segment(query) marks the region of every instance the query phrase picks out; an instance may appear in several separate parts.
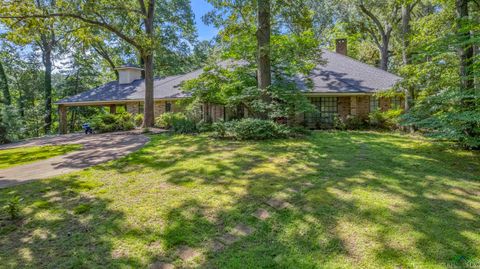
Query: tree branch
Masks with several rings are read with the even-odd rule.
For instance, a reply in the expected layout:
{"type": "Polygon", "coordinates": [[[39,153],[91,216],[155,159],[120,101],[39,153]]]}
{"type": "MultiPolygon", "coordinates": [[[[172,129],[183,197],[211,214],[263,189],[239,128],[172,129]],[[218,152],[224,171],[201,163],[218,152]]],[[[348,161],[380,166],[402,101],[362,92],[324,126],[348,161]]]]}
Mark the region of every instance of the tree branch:
{"type": "Polygon", "coordinates": [[[56,17],[65,18],[72,18],[77,19],[86,23],[98,26],[106,29],[110,31],[119,37],[139,50],[142,50],[142,46],[138,43],[132,38],[124,34],[119,30],[113,26],[105,22],[102,22],[84,17],[78,14],[66,13],[53,13],[49,14],[34,14],[28,15],[8,16],[0,15],[0,19],[17,19],[24,20],[32,18],[52,18],[56,17]]]}

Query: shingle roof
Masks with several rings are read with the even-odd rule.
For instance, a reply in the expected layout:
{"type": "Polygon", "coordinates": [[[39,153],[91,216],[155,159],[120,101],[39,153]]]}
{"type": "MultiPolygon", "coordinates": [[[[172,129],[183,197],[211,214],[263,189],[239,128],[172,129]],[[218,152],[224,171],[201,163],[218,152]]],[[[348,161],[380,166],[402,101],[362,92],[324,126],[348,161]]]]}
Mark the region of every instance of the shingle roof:
{"type": "Polygon", "coordinates": [[[317,66],[308,77],[313,83],[313,88],[309,91],[317,93],[368,93],[385,90],[392,88],[402,78],[393,74],[380,69],[358,61],[347,56],[323,49],[322,58],[326,63],[317,66]]]}
{"type": "MultiPolygon", "coordinates": [[[[313,88],[307,88],[305,83],[301,83],[304,87],[304,92],[323,93],[369,93],[389,89],[393,87],[401,78],[393,74],[360,62],[346,56],[336,53],[324,50],[322,56],[325,64],[318,65],[308,77],[313,83],[313,88]]],[[[145,84],[143,79],[134,81],[130,84],[120,84],[116,81],[105,84],[101,86],[74,96],[65,98],[57,102],[57,104],[94,102],[122,101],[137,100],[143,100],[145,92],[145,84]]],[[[180,87],[182,82],[196,78],[204,72],[200,69],[186,74],[155,79],[154,84],[154,99],[168,99],[188,97],[188,94],[181,91],[180,87]]],[[[224,61],[219,64],[225,66],[231,65],[233,61],[224,61]]]]}

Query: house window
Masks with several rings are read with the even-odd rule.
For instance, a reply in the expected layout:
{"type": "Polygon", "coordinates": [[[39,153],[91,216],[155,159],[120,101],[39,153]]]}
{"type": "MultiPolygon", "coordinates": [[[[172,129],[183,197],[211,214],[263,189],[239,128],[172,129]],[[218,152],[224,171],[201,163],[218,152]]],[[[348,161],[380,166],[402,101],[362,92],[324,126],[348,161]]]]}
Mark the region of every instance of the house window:
{"type": "Polygon", "coordinates": [[[143,103],[139,103],[138,106],[138,112],[139,114],[143,114],[144,112],[144,104],[143,103]]]}
{"type": "Polygon", "coordinates": [[[333,126],[334,119],[338,112],[338,106],[337,97],[315,97],[310,99],[313,105],[316,107],[317,111],[310,113],[306,115],[307,123],[309,128],[324,128],[333,126]]]}
{"type": "Polygon", "coordinates": [[[378,98],[374,96],[370,96],[370,112],[373,112],[379,110],[379,98],[378,98]]]}
{"type": "Polygon", "coordinates": [[[392,98],[391,99],[391,103],[390,105],[391,109],[400,109],[401,107],[401,98],[397,96],[396,96],[392,98]]]}
{"type": "Polygon", "coordinates": [[[165,105],[165,111],[167,112],[171,112],[172,110],[172,103],[170,102],[166,102],[165,105]]]}

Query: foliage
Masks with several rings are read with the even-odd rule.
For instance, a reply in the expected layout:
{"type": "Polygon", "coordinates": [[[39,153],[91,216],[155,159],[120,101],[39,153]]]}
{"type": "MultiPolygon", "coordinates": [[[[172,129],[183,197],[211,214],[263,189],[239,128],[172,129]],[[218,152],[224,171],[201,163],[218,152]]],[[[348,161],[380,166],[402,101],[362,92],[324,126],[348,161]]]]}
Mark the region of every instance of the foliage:
{"type": "Polygon", "coordinates": [[[13,196],[13,197],[9,199],[6,205],[6,210],[11,220],[14,220],[20,217],[21,211],[21,206],[20,204],[23,199],[19,196],[13,196]]]}
{"type": "Polygon", "coordinates": [[[134,118],[135,126],[138,127],[142,126],[144,118],[143,120],[143,114],[139,113],[135,115],[134,118]]]}
{"type": "Polygon", "coordinates": [[[475,109],[471,109],[463,104],[464,97],[473,98],[478,105],[480,101],[480,95],[474,92],[466,93],[457,88],[450,88],[433,95],[422,98],[410,112],[404,116],[405,125],[414,125],[433,137],[452,140],[467,148],[480,148],[480,111],[477,104],[475,109]]]}
{"type": "Polygon", "coordinates": [[[171,112],[167,112],[162,114],[155,119],[155,126],[159,128],[169,129],[172,128],[175,121],[183,120],[187,118],[185,114],[178,112],[177,113],[171,112]]]}
{"type": "Polygon", "coordinates": [[[197,130],[196,125],[194,121],[188,118],[176,118],[172,123],[172,128],[171,128],[174,133],[181,134],[188,134],[195,133],[197,130]]]}
{"type": "Polygon", "coordinates": [[[196,124],[196,128],[199,132],[203,133],[204,132],[209,132],[213,131],[213,124],[210,123],[203,120],[201,120],[196,124]]]}
{"type": "Polygon", "coordinates": [[[258,89],[255,77],[255,70],[248,66],[242,65],[238,63],[229,63],[225,62],[221,65],[213,65],[206,68],[204,73],[197,78],[184,83],[183,89],[192,93],[195,102],[202,103],[207,103],[222,104],[229,108],[244,107],[252,117],[273,119],[282,118],[288,118],[295,119],[295,115],[313,111],[314,107],[302,93],[298,89],[295,83],[287,78],[277,80],[265,91],[258,89]]]}
{"type": "Polygon", "coordinates": [[[176,133],[183,133],[181,134],[193,133],[197,130],[195,121],[188,117],[184,113],[176,112],[178,113],[168,112],[162,114],[155,119],[155,126],[159,128],[170,129],[176,133]]]}
{"type": "Polygon", "coordinates": [[[126,131],[131,130],[135,128],[135,123],[132,114],[125,112],[117,114],[112,114],[108,113],[99,115],[92,120],[92,127],[94,131],[99,133],[119,131],[126,131]]]}
{"type": "Polygon", "coordinates": [[[398,109],[394,110],[388,110],[383,112],[378,110],[370,113],[369,116],[369,125],[375,128],[384,129],[394,130],[400,127],[400,123],[401,115],[403,114],[403,110],[401,109],[398,109]]]}
{"type": "Polygon", "coordinates": [[[333,124],[335,129],[342,130],[359,130],[367,128],[368,124],[366,120],[360,117],[351,115],[348,115],[348,116],[344,118],[339,116],[335,116],[333,124]]]}
{"type": "Polygon", "coordinates": [[[213,123],[212,128],[215,136],[221,138],[229,138],[239,140],[265,140],[269,139],[293,137],[307,133],[303,128],[295,127],[297,128],[291,128],[285,125],[274,122],[270,120],[264,120],[258,119],[246,118],[241,120],[224,122],[221,121],[213,123]]]}

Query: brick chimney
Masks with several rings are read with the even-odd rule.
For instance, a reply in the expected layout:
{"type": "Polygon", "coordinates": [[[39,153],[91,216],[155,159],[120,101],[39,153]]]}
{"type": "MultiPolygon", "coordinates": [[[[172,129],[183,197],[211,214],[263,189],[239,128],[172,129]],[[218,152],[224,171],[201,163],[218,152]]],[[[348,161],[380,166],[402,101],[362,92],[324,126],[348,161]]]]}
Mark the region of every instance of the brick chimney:
{"type": "Polygon", "coordinates": [[[136,80],[141,79],[142,77],[142,70],[144,69],[131,65],[124,65],[122,66],[117,68],[116,70],[118,71],[119,75],[119,84],[129,84],[136,80]]]}
{"type": "Polygon", "coordinates": [[[347,56],[347,39],[343,38],[344,39],[336,39],[336,52],[343,55],[347,56]]]}

